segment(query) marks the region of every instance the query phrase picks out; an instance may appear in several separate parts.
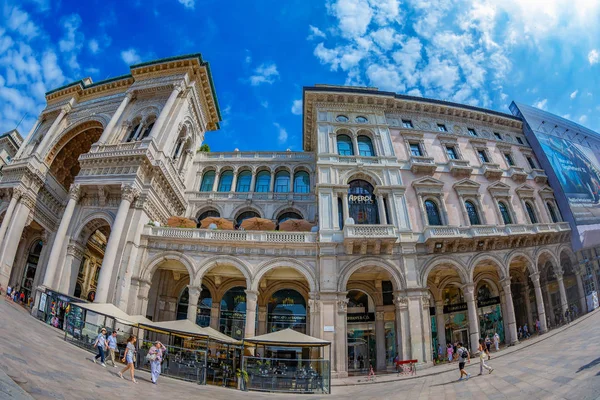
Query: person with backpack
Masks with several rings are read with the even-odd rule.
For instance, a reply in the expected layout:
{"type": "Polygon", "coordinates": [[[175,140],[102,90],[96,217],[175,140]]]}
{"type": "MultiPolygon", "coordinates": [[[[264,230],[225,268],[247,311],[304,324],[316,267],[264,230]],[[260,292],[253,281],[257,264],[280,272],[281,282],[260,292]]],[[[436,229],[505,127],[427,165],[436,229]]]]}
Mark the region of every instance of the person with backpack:
{"type": "Polygon", "coordinates": [[[458,359],[459,363],[460,376],[459,380],[463,380],[463,376],[466,376],[466,380],[470,379],[470,374],[467,373],[465,369],[465,365],[466,363],[470,363],[470,356],[469,351],[465,348],[463,347],[463,343],[459,342],[457,346],[458,359]]]}
{"type": "Polygon", "coordinates": [[[489,375],[493,372],[493,368],[489,367],[485,362],[486,350],[484,346],[484,340],[480,338],[479,340],[479,344],[478,348],[480,361],[480,371],[479,375],[483,375],[483,369],[485,368],[488,372],[489,375]]]}

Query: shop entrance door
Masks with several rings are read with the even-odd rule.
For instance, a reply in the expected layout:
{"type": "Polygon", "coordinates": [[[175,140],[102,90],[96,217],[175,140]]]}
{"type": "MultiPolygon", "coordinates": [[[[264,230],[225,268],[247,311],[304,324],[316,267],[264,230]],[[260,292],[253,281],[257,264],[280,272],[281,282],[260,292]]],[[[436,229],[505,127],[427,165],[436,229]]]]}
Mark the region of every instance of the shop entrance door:
{"type": "Polygon", "coordinates": [[[370,329],[361,330],[359,329],[352,329],[350,334],[348,336],[348,372],[357,374],[362,373],[368,373],[370,365],[376,366],[376,350],[374,330],[370,329]]]}
{"type": "Polygon", "coordinates": [[[454,330],[452,336],[452,343],[462,342],[464,346],[465,347],[469,348],[469,337],[468,330],[466,329],[462,329],[460,330],[454,330]]]}

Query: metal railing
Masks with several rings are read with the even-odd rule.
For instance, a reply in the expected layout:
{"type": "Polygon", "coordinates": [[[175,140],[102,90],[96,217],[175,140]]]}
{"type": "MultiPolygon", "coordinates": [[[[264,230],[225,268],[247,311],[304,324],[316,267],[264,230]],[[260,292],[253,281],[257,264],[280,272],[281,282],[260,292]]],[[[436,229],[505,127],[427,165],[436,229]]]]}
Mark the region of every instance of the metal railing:
{"type": "Polygon", "coordinates": [[[248,382],[246,388],[250,390],[277,392],[314,393],[325,394],[330,393],[330,361],[321,359],[312,360],[298,359],[286,359],[251,357],[244,357],[242,367],[248,374],[248,382]]]}

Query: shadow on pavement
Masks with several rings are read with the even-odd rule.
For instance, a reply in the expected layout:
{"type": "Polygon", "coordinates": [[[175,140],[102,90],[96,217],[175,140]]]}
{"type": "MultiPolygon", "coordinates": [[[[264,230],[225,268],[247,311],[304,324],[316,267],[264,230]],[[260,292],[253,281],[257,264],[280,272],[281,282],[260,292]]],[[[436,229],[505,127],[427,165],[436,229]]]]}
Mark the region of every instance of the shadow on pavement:
{"type": "MultiPolygon", "coordinates": [[[[593,367],[600,364],[600,357],[594,360],[589,363],[582,366],[575,372],[578,373],[582,371],[593,367]]],[[[597,375],[596,373],[597,377],[600,373],[600,372],[597,375]]]]}

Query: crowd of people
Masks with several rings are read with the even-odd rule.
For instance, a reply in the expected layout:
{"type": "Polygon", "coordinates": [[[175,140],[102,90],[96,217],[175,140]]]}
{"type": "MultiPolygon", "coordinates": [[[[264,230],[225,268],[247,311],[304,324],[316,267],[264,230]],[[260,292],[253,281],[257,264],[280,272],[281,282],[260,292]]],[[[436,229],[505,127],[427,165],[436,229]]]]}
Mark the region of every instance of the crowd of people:
{"type": "MultiPolygon", "coordinates": [[[[18,286],[14,288],[8,286],[6,292],[6,296],[7,300],[10,300],[16,303],[23,305],[28,305],[31,300],[26,294],[25,291],[21,290],[18,286]]],[[[2,294],[3,290],[2,286],[0,284],[0,295],[2,294]]]]}

